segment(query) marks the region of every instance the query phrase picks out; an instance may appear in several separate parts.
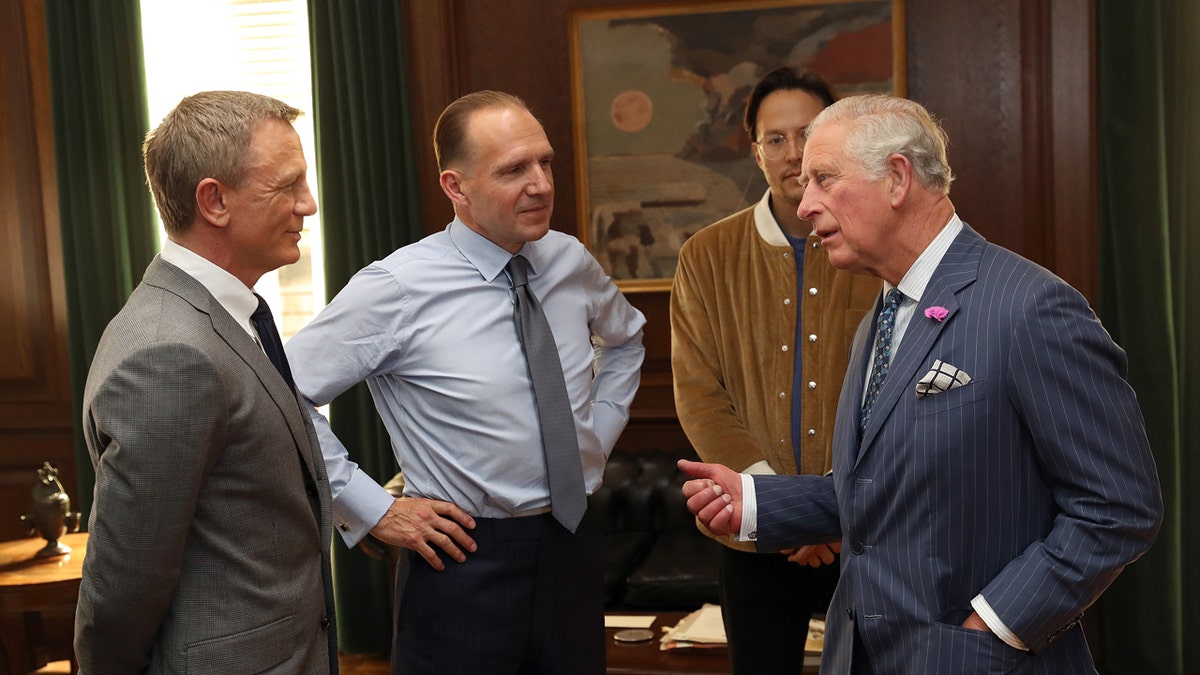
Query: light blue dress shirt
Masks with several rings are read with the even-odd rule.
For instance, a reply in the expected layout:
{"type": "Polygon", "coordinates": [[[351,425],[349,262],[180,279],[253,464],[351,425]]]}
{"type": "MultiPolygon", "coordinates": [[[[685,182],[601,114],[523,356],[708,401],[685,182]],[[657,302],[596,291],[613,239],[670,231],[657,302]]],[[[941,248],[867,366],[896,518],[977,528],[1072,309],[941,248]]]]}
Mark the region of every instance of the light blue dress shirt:
{"type": "MultiPolygon", "coordinates": [[[[445,230],[399,250],[359,271],[330,304],[285,346],[298,388],[310,405],[331,483],[335,521],[347,545],[354,545],[370,531],[389,508],[394,498],[357,466],[316,409],[365,379],[405,477],[405,495],[450,501],[476,517],[512,517],[548,508],[549,492],[532,385],[513,319],[513,294],[504,268],[511,255],[455,219],[445,230]]],[[[590,493],[600,485],[606,460],[628,419],[629,407],[641,379],[643,316],[623,296],[584,246],[576,238],[552,230],[540,240],[526,243],[519,253],[530,261],[529,285],[540,301],[554,333],[575,418],[586,488],[590,493]]]]}

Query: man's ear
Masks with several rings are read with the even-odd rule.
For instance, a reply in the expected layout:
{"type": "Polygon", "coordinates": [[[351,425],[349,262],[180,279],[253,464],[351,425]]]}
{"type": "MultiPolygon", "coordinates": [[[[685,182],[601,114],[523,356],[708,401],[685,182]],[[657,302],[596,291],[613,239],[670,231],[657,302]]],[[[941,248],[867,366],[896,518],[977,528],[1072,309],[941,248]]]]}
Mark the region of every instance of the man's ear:
{"type": "Polygon", "coordinates": [[[912,187],[913,175],[913,168],[908,158],[895,152],[887,158],[885,178],[888,183],[888,193],[890,203],[893,209],[901,206],[905,201],[912,187]]]}
{"type": "Polygon", "coordinates": [[[230,216],[225,200],[225,186],[213,178],[205,178],[197,185],[196,192],[197,212],[204,220],[217,227],[223,227],[228,224],[230,216]]]}
{"type": "Polygon", "coordinates": [[[453,169],[447,169],[442,171],[439,177],[439,182],[443,191],[450,200],[457,206],[463,206],[467,205],[469,200],[464,190],[464,182],[462,174],[453,169]]]}

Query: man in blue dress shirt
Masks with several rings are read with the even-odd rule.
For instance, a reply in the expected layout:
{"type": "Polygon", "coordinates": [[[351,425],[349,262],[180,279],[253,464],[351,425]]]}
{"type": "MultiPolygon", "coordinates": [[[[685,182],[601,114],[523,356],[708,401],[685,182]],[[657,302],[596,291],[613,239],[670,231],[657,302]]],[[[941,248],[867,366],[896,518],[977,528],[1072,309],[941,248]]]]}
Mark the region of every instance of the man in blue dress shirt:
{"type": "Polygon", "coordinates": [[[486,90],[465,96],[446,107],[433,133],[442,189],[454,204],[456,217],[446,228],[365,267],[287,347],[298,388],[310,405],[328,467],[337,527],[350,547],[369,535],[403,548],[397,575],[397,607],[393,673],[600,673],[604,672],[601,536],[586,516],[573,532],[550,515],[549,483],[531,377],[514,322],[514,294],[505,267],[517,253],[529,262],[528,283],[552,328],[574,421],[586,492],[600,485],[606,459],[625,425],[641,373],[643,316],[626,300],[582,244],[573,237],[549,229],[553,205],[552,148],[541,125],[518,97],[486,90]],[[404,497],[395,499],[357,466],[316,409],[365,379],[405,477],[404,497]]]}

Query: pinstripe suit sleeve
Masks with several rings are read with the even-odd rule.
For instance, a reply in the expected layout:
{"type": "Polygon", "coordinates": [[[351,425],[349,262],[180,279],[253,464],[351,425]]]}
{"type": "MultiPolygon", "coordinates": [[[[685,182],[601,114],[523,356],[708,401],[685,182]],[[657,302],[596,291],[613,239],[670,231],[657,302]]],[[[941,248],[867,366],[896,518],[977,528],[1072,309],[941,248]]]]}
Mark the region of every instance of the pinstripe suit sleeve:
{"type": "Polygon", "coordinates": [[[842,538],[833,476],[801,475],[782,476],[754,476],[756,503],[759,516],[757,547],[760,552],[775,551],[802,545],[837,542],[842,538]]]}
{"type": "Polygon", "coordinates": [[[1139,557],[1151,545],[1163,515],[1157,475],[1134,392],[1125,381],[1126,359],[1079,294],[1056,278],[1031,287],[1022,315],[1015,323],[1006,385],[1008,396],[1032,438],[1034,453],[1059,508],[1050,531],[1002,569],[981,592],[1002,620],[1035,652],[1040,652],[1094,602],[1125,566],[1139,557]]]}

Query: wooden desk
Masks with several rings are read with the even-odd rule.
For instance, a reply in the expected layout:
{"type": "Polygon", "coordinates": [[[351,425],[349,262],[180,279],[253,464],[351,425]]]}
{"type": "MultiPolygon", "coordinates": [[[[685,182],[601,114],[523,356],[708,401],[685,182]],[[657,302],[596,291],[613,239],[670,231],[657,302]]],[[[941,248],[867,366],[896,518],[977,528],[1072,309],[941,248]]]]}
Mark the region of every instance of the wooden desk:
{"type": "MultiPolygon", "coordinates": [[[[686,614],[678,612],[655,613],[656,619],[650,630],[655,634],[655,638],[647,642],[633,643],[616,642],[614,636],[619,629],[606,629],[607,674],[614,675],[730,675],[728,648],[722,647],[690,648],[661,651],[659,639],[663,633],[663,627],[674,627],[686,614]]],[[[815,675],[819,672],[820,653],[806,653],[803,674],[815,675]]]]}
{"type": "Polygon", "coordinates": [[[618,629],[606,629],[607,673],[611,675],[729,675],[728,650],[724,647],[691,648],[662,651],[658,639],[663,633],[662,628],[676,625],[685,613],[656,613],[656,619],[651,629],[656,637],[648,642],[632,643],[615,642],[614,636],[618,629]]]}
{"type": "Polygon", "coordinates": [[[39,559],[34,556],[47,543],[39,537],[0,543],[0,674],[21,675],[45,665],[51,656],[60,659],[71,657],[71,629],[79,590],[82,564],[87,544],[88,533],[66,534],[60,541],[73,549],[68,555],[39,559]]]}

